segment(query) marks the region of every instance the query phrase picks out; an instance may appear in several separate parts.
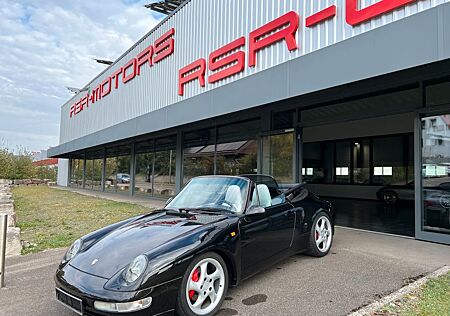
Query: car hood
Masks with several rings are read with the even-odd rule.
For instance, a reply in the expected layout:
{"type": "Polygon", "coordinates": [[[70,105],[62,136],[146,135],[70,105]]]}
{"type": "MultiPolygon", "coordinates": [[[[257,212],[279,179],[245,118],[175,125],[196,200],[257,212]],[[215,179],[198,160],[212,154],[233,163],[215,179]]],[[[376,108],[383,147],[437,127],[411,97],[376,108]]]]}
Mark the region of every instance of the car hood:
{"type": "Polygon", "coordinates": [[[71,260],[70,265],[84,272],[104,278],[109,279],[126,266],[138,255],[145,254],[149,256],[149,260],[155,259],[150,254],[158,248],[176,239],[188,236],[195,231],[207,225],[210,225],[225,220],[228,216],[221,214],[193,214],[189,216],[175,212],[167,212],[163,212],[137,219],[114,230],[79,253],[71,260]]]}

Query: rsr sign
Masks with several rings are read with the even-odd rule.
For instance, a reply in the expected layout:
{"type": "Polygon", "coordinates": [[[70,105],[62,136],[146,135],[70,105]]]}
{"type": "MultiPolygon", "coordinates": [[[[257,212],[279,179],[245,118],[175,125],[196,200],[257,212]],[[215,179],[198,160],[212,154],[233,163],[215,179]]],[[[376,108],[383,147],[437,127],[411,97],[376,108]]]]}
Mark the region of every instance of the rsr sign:
{"type": "MultiPolygon", "coordinates": [[[[212,84],[219,81],[244,71],[246,58],[246,53],[242,49],[247,43],[246,37],[241,37],[211,53],[208,60],[201,58],[181,69],[178,76],[178,95],[184,96],[184,86],[188,83],[197,80],[202,88],[206,85],[206,77],[207,67],[211,74],[208,76],[208,83],[212,84]]],[[[250,33],[248,39],[248,67],[254,67],[256,64],[256,56],[259,51],[280,41],[284,41],[289,51],[298,49],[296,35],[300,22],[300,15],[293,11],[291,11],[255,30],[250,33]]],[[[417,0],[383,0],[360,10],[358,8],[358,0],[346,0],[346,20],[348,24],[355,26],[417,0]]],[[[305,27],[312,27],[319,23],[332,18],[336,16],[336,6],[332,5],[306,18],[305,23],[305,27]]]]}
{"type": "MultiPolygon", "coordinates": [[[[213,84],[231,76],[241,73],[245,69],[246,61],[248,61],[248,67],[255,67],[258,52],[276,43],[284,41],[289,51],[298,49],[296,35],[302,19],[297,12],[291,11],[249,33],[248,39],[243,36],[210,53],[208,60],[201,58],[180,69],[178,75],[178,95],[184,96],[185,85],[191,82],[197,81],[201,87],[205,87],[206,83],[213,84]],[[206,80],[207,69],[210,74],[206,80]]],[[[91,88],[89,92],[71,105],[69,114],[71,118],[81,112],[92,104],[108,96],[121,85],[125,85],[140,75],[142,66],[154,67],[163,60],[173,55],[175,48],[175,28],[171,29],[138,54],[95,87],[91,88]]],[[[383,0],[362,9],[358,9],[358,0],[345,0],[346,22],[353,27],[398,8],[419,0],[383,0]]],[[[338,10],[334,4],[305,18],[305,27],[309,28],[336,16],[338,10]]]]}

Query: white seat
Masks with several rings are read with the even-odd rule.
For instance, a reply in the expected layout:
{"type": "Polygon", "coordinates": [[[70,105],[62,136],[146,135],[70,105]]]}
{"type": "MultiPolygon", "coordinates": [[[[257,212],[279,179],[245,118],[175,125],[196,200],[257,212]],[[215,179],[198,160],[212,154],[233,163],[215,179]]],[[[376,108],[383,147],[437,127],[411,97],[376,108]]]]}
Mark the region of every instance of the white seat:
{"type": "Polygon", "coordinates": [[[242,197],[240,187],[236,185],[231,185],[227,190],[225,197],[225,201],[232,204],[236,211],[241,211],[242,209],[242,197]]]}
{"type": "Polygon", "coordinates": [[[259,196],[260,206],[264,207],[268,207],[272,205],[272,200],[269,189],[268,189],[267,185],[263,184],[258,184],[257,187],[258,194],[259,196]]]}

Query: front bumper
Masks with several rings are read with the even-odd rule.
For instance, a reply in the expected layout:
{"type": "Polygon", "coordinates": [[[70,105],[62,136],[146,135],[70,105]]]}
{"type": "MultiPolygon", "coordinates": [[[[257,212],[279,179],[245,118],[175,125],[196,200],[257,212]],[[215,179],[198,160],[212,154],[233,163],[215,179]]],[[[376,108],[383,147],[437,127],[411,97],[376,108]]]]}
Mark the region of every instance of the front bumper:
{"type": "Polygon", "coordinates": [[[55,277],[56,288],[82,301],[82,314],[88,316],[122,315],[126,316],[153,315],[161,315],[170,314],[174,311],[176,304],[177,291],[181,282],[181,278],[173,280],[157,286],[150,288],[133,292],[123,292],[107,290],[104,286],[108,280],[103,278],[85,273],[67,264],[66,266],[58,270],[55,277]],[[123,302],[131,302],[145,298],[150,296],[152,297],[152,304],[146,309],[134,312],[126,313],[110,313],[99,311],[94,308],[94,301],[122,303],[123,302]]]}

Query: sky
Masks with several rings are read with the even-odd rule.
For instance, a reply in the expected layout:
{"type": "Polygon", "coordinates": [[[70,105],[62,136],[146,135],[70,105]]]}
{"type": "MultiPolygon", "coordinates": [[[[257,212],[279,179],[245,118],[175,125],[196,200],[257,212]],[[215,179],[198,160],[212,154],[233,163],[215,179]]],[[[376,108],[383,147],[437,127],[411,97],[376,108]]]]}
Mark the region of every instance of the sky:
{"type": "Polygon", "coordinates": [[[38,151],[59,144],[60,108],[72,95],[65,86],[81,88],[107,66],[94,62],[92,58],[115,60],[158,23],[164,16],[143,7],[143,5],[155,1],[123,0],[104,0],[100,1],[84,0],[24,0],[18,1],[0,0],[0,148],[5,147],[17,151],[19,147],[31,151],[38,151]]]}

